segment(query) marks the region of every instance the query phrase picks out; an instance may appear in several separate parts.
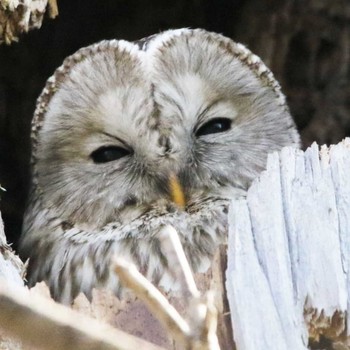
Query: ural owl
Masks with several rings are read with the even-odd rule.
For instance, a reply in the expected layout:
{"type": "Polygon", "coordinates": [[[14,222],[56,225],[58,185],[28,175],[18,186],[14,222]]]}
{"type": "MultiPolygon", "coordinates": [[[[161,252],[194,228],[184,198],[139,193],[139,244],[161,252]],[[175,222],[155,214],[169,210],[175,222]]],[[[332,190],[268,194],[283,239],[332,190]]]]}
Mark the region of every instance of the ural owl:
{"type": "Polygon", "coordinates": [[[119,287],[118,280],[110,270],[111,259],[114,254],[121,255],[134,262],[145,275],[156,284],[167,287],[174,283],[168,271],[169,263],[161,251],[157,235],[163,225],[172,224],[177,230],[194,271],[205,270],[217,245],[225,241],[227,208],[230,199],[242,196],[255,176],[264,168],[268,153],[289,145],[299,145],[299,137],[279,85],[263,62],[242,45],[220,35],[200,30],[181,29],[167,31],[133,43],[120,40],[104,41],[82,49],[66,59],[48,81],[38,101],[32,125],[32,186],[25,216],[21,246],[21,256],[29,258],[28,277],[30,286],[43,279],[49,284],[53,297],[67,304],[81,291],[89,296],[93,287],[107,287],[117,292],[119,287]],[[171,186],[172,180],[181,185],[186,201],[182,207],[173,202],[171,186]]]}

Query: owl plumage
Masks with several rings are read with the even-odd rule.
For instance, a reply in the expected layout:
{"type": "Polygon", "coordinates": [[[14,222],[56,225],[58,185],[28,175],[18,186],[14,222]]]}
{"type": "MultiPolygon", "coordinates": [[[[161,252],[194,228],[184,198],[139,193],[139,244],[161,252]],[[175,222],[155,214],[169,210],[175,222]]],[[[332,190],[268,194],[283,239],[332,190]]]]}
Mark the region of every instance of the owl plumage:
{"type": "Polygon", "coordinates": [[[263,62],[242,45],[220,35],[200,30],[181,29],[167,31],[134,43],[114,40],[101,42],[82,49],[65,60],[48,81],[38,101],[32,125],[32,185],[24,221],[20,250],[23,257],[29,257],[28,278],[30,286],[43,279],[49,284],[53,297],[67,304],[81,291],[90,296],[92,288],[106,287],[118,292],[120,286],[116,277],[110,270],[111,260],[114,254],[121,255],[134,262],[149,279],[167,289],[176,285],[169,272],[169,263],[161,250],[157,235],[163,225],[170,224],[177,229],[193,270],[206,270],[217,245],[226,241],[227,210],[230,199],[243,196],[250,183],[264,167],[268,153],[289,145],[299,146],[299,137],[279,85],[263,62]],[[170,180],[175,176],[185,195],[186,204],[184,208],[179,207],[172,198],[170,180]]]}

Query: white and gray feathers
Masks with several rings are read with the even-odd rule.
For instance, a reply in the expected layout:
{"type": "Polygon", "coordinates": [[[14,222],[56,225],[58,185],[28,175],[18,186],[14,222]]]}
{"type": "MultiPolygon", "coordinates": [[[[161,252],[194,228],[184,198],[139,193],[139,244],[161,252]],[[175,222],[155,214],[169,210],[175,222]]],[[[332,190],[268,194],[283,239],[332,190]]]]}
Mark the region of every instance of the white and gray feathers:
{"type": "Polygon", "coordinates": [[[29,258],[29,285],[45,279],[54,297],[63,302],[69,302],[81,291],[89,295],[93,287],[108,287],[118,291],[118,281],[109,270],[112,254],[122,255],[135,262],[148,278],[161,285],[168,287],[175,283],[167,272],[169,263],[160,250],[157,235],[162,225],[171,224],[178,230],[186,252],[194,270],[205,269],[217,245],[226,239],[226,217],[228,200],[243,194],[253,179],[264,167],[268,153],[287,145],[299,145],[299,137],[279,85],[261,60],[242,45],[220,35],[200,30],[181,29],[168,31],[134,43],[114,40],[101,42],[80,50],[65,60],[63,64],[48,81],[39,99],[33,121],[32,140],[32,187],[25,216],[21,248],[22,255],[29,258]],[[172,202],[169,179],[175,175],[186,194],[186,208],[179,208],[172,202]]]}

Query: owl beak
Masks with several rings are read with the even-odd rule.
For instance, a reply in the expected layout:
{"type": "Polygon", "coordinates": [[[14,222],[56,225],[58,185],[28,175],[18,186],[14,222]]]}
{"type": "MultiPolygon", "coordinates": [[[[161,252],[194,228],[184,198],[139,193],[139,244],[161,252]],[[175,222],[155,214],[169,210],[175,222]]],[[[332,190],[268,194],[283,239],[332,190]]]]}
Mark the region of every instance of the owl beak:
{"type": "Polygon", "coordinates": [[[177,176],[175,174],[171,174],[169,180],[169,184],[171,199],[176,205],[182,209],[184,209],[186,205],[186,201],[184,192],[182,187],[177,176]]]}

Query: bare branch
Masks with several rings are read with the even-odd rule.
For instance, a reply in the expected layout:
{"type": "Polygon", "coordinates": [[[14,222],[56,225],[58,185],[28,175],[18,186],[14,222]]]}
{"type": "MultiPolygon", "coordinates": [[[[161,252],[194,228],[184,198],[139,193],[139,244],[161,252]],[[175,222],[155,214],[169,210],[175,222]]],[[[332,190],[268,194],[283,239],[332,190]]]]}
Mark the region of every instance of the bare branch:
{"type": "Polygon", "coordinates": [[[190,329],[187,323],[179,314],[176,310],[152,283],[147,280],[136,268],[134,264],[127,262],[125,259],[119,258],[114,259],[115,265],[115,271],[123,284],[130,289],[142,300],[143,300],[154,314],[163,324],[175,338],[184,343],[190,335],[190,329]]]}
{"type": "Polygon", "coordinates": [[[132,289],[139,298],[145,302],[153,313],[166,327],[171,335],[177,340],[181,341],[186,349],[199,350],[218,350],[220,349],[216,333],[217,325],[217,312],[214,302],[214,293],[209,291],[204,298],[200,295],[176,230],[171,226],[167,226],[160,232],[160,239],[163,252],[171,262],[172,273],[180,282],[188,297],[187,304],[189,305],[188,320],[183,319],[163,295],[143,276],[139,273],[134,265],[120,258],[115,259],[116,266],[115,270],[123,284],[132,289]]]}
{"type": "Polygon", "coordinates": [[[25,288],[20,289],[7,288],[2,285],[0,291],[0,327],[12,335],[21,339],[24,344],[40,349],[53,350],[69,349],[82,350],[96,349],[113,350],[133,350],[137,349],[156,350],[164,350],[164,349],[111,327],[86,316],[81,315],[65,306],[56,303],[44,297],[30,294],[25,288]]]}
{"type": "Polygon", "coordinates": [[[188,292],[193,298],[198,298],[200,294],[196,286],[195,282],[190,266],[186,257],[181,243],[178,235],[175,229],[171,226],[167,224],[160,232],[158,237],[161,244],[161,248],[162,252],[168,259],[172,264],[171,268],[171,272],[173,273],[175,280],[179,281],[181,286],[184,290],[185,296],[188,292]]]}

